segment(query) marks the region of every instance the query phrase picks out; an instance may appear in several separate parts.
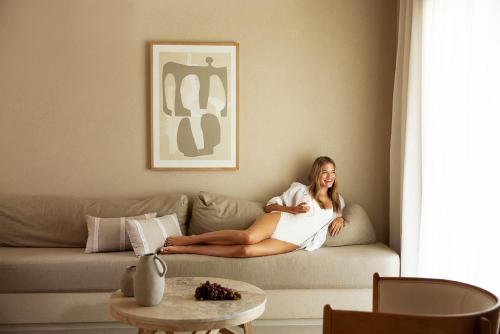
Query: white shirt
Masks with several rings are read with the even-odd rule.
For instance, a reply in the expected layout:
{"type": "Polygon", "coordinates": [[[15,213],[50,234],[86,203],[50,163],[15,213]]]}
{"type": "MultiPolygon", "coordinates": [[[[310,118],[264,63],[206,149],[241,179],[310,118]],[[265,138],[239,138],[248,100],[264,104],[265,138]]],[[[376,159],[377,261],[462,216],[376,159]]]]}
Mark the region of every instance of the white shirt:
{"type": "MultiPolygon", "coordinates": [[[[331,210],[332,214],[329,214],[325,221],[325,210],[320,208],[318,203],[314,200],[306,186],[298,182],[294,182],[281,196],[277,196],[272,198],[268,201],[267,205],[274,204],[285,206],[296,206],[300,203],[304,202],[310,208],[308,212],[295,215],[282,212],[282,216],[273,236],[276,239],[294,243],[301,238],[303,239],[305,233],[314,233],[309,237],[305,236],[307,240],[300,242],[299,248],[311,251],[320,248],[326,239],[329,224],[336,218],[342,215],[331,210]],[[293,238],[293,231],[286,231],[293,225],[293,221],[308,220],[305,226],[313,228],[312,232],[305,230],[301,231],[301,236],[297,236],[298,240],[293,238]]],[[[339,195],[342,211],[345,206],[344,199],[339,195]]]]}

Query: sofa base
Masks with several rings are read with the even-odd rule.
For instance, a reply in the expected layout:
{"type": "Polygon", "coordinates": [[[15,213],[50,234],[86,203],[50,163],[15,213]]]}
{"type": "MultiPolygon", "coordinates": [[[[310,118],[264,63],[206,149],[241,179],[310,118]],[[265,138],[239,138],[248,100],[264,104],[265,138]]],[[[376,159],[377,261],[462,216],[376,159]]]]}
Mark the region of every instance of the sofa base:
{"type": "MultiPolygon", "coordinates": [[[[97,333],[112,333],[129,328],[116,322],[109,314],[108,300],[111,292],[74,292],[68,293],[8,293],[0,294],[0,332],[25,333],[38,333],[63,332],[86,333],[90,331],[97,333]]],[[[265,312],[254,325],[259,326],[318,326],[321,322],[324,304],[329,304],[338,309],[365,310],[371,310],[372,289],[301,289],[267,290],[268,297],[265,312]]],[[[259,332],[264,332],[264,328],[260,328],[259,332]]]]}

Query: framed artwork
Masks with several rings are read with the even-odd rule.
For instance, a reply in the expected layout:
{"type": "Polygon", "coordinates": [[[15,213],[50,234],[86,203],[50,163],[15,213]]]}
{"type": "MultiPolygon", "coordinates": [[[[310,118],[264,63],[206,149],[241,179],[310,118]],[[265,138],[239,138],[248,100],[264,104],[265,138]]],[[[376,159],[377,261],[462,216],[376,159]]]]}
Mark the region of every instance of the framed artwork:
{"type": "Polygon", "coordinates": [[[211,43],[167,42],[150,42],[150,168],[160,170],[168,169],[183,170],[189,169],[198,170],[238,170],[239,165],[238,144],[239,139],[238,66],[238,43],[233,42],[211,43]]]}

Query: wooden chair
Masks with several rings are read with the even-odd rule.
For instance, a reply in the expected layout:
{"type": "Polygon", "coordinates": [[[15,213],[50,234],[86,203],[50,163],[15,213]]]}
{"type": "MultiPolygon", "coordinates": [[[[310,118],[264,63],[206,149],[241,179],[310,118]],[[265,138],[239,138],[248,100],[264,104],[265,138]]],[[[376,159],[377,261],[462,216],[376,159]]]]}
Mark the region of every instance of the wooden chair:
{"type": "Polygon", "coordinates": [[[495,334],[499,333],[500,302],[494,294],[475,286],[450,280],[418,278],[380,277],[376,272],[373,278],[373,312],[367,312],[340,310],[334,310],[328,305],[324,306],[323,334],[353,334],[362,333],[385,334],[446,334],[495,334]]]}

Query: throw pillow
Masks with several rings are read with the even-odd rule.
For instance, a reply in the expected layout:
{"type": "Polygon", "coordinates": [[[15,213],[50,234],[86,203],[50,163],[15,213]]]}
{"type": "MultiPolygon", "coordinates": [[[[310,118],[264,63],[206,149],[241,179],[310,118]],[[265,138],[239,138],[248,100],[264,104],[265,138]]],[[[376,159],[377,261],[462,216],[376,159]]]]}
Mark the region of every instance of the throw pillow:
{"type": "Polygon", "coordinates": [[[367,244],[376,242],[375,232],[369,217],[365,210],[359,204],[348,204],[343,211],[343,216],[347,222],[339,234],[333,237],[328,235],[326,240],[323,246],[337,246],[361,244],[367,244]]]}
{"type": "Polygon", "coordinates": [[[220,195],[207,192],[200,192],[194,202],[193,205],[191,220],[189,226],[189,235],[197,234],[224,229],[245,229],[251,225],[258,216],[264,213],[262,203],[240,199],[236,199],[220,195]]]}
{"type": "Polygon", "coordinates": [[[131,241],[132,246],[136,255],[139,256],[150,253],[156,253],[163,246],[165,241],[168,236],[181,236],[182,234],[176,214],[172,214],[161,217],[142,220],[130,219],[126,221],[126,229],[131,241]]]}
{"type": "Polygon", "coordinates": [[[85,253],[91,253],[115,251],[120,251],[131,250],[132,246],[129,238],[126,233],[126,219],[147,219],[156,217],[156,213],[149,213],[142,215],[131,217],[105,218],[86,216],[88,233],[88,237],[87,239],[85,253]]]}
{"type": "Polygon", "coordinates": [[[176,213],[181,229],[185,232],[187,229],[187,225],[189,205],[188,197],[183,194],[166,194],[147,198],[142,200],[126,199],[112,199],[86,200],[86,214],[93,216],[105,216],[109,217],[126,216],[132,216],[138,213],[156,212],[158,217],[176,213]]]}

